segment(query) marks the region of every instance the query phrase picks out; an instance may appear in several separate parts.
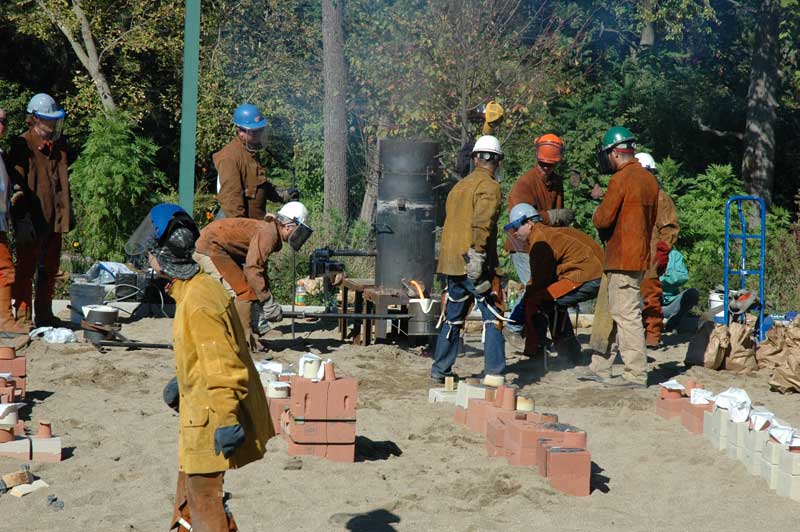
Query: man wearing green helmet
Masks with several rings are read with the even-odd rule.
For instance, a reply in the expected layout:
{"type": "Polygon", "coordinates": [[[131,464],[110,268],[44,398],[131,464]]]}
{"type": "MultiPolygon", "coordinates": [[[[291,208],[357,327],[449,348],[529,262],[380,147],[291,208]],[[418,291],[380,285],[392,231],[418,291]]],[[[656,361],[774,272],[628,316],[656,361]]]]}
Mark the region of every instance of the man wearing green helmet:
{"type": "MultiPolygon", "coordinates": [[[[601,171],[612,175],[607,192],[594,214],[593,222],[606,246],[604,264],[604,271],[608,280],[608,308],[616,326],[619,348],[625,367],[622,378],[626,383],[635,386],[647,386],[647,364],[640,289],[643,274],[650,267],[651,235],[656,221],[658,194],[658,184],[654,176],[642,167],[635,157],[636,138],[626,127],[614,126],[605,133],[598,154],[598,161],[601,171]]],[[[611,369],[614,357],[607,352],[594,354],[590,368],[597,380],[608,381],[611,377],[611,369]]]]}

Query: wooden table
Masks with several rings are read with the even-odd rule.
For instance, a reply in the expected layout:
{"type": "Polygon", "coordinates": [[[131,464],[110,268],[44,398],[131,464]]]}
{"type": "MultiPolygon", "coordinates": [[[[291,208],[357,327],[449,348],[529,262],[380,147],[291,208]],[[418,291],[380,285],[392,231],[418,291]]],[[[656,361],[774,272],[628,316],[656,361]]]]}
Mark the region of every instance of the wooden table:
{"type": "MultiPolygon", "coordinates": [[[[341,287],[341,305],[340,312],[347,315],[349,304],[349,292],[354,290],[355,296],[353,312],[359,314],[364,312],[364,294],[365,290],[374,286],[374,279],[345,278],[342,282],[341,287]]],[[[371,339],[371,320],[349,320],[354,322],[354,343],[358,345],[367,345],[371,339]]],[[[340,341],[345,341],[347,336],[347,320],[340,317],[339,322],[340,341]]]]}

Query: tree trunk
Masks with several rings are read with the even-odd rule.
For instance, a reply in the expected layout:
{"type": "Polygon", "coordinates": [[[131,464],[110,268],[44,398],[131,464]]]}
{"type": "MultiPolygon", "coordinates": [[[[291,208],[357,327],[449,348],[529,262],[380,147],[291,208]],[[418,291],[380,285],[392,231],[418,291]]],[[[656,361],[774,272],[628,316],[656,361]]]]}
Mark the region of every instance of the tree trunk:
{"type": "Polygon", "coordinates": [[[322,0],[323,65],[324,81],[324,101],[323,105],[324,125],[324,211],[338,210],[346,217],[348,201],[346,156],[347,152],[346,94],[345,74],[343,24],[343,0],[322,0]]]}
{"type": "Polygon", "coordinates": [[[780,0],[765,0],[761,6],[753,51],[748,97],[746,123],[744,139],[745,148],[742,164],[742,177],[749,193],[763,198],[768,207],[771,203],[774,178],[774,162],[776,135],[775,128],[777,117],[777,96],[780,82],[778,65],[779,61],[779,42],[780,0]]]}

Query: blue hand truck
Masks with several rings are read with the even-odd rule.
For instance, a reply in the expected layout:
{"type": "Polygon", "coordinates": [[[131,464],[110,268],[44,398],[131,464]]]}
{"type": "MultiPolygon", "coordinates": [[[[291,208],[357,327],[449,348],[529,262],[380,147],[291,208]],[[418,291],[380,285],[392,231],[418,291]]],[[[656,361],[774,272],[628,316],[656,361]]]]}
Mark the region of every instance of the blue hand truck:
{"type": "MultiPolygon", "coordinates": [[[[728,199],[725,206],[724,274],[724,323],[729,324],[729,300],[730,276],[738,275],[740,279],[739,290],[746,290],[746,277],[751,276],[758,276],[759,282],[759,292],[758,319],[756,341],[761,342],[765,339],[764,320],[764,313],[765,301],[764,296],[765,284],[766,232],[766,205],[762,198],[754,196],[735,196],[728,199]],[[742,205],[747,202],[753,202],[759,207],[760,225],[760,232],[752,234],[748,233],[748,225],[742,205]],[[759,248],[759,269],[747,269],[747,262],[748,240],[754,240],[759,248]],[[731,269],[730,258],[730,247],[731,239],[741,240],[741,260],[738,269],[731,269]],[[731,233],[730,206],[735,203],[742,233],[731,233]]],[[[745,320],[744,314],[740,319],[745,320]]]]}

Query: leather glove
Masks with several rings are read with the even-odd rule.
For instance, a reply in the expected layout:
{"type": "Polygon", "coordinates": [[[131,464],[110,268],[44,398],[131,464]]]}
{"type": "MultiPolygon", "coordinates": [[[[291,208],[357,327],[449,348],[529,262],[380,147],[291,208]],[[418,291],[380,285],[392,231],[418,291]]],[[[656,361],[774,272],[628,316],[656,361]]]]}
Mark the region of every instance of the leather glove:
{"type": "Polygon", "coordinates": [[[216,428],[214,435],[214,448],[217,455],[222,453],[225,458],[230,458],[240,446],[244,443],[245,437],[245,433],[243,428],[239,423],[231,426],[216,428]]]}
{"type": "Polygon", "coordinates": [[[669,260],[670,246],[666,242],[659,240],[656,247],[656,252],[654,260],[654,263],[656,267],[656,271],[659,276],[663,275],[667,268],[669,260]]]}
{"type": "Polygon", "coordinates": [[[591,198],[595,200],[602,199],[605,193],[599,184],[595,184],[591,192],[590,193],[591,198]]]}
{"type": "Polygon", "coordinates": [[[552,209],[547,211],[548,216],[551,226],[568,226],[574,221],[575,215],[575,210],[571,209],[552,209]]]}
{"type": "Polygon", "coordinates": [[[465,257],[466,265],[466,274],[468,278],[474,281],[480,278],[483,272],[485,260],[486,260],[486,254],[475,251],[473,248],[470,248],[465,257]]]}
{"type": "Polygon", "coordinates": [[[16,190],[12,195],[10,199],[10,204],[13,206],[17,204],[24,196],[24,192],[20,190],[16,190]]]}
{"type": "Polygon", "coordinates": [[[300,191],[296,188],[292,187],[285,189],[279,190],[278,193],[284,203],[292,201],[300,201],[300,191]]]}
{"type": "Polygon", "coordinates": [[[180,401],[179,390],[177,379],[177,377],[173,377],[164,388],[162,393],[165,404],[177,412],[179,412],[180,401]]]}
{"type": "Polygon", "coordinates": [[[260,314],[259,321],[274,322],[281,321],[283,317],[281,306],[277,303],[271,294],[269,298],[262,303],[262,309],[260,314]]]}

